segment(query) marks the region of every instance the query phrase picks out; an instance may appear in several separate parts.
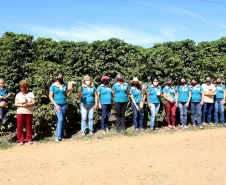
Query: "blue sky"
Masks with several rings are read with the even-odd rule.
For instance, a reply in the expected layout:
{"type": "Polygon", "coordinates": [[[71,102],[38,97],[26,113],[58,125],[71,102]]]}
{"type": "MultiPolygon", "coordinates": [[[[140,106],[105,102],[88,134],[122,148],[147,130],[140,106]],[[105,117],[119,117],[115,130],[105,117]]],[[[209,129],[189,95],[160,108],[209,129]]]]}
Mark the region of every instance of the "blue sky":
{"type": "Polygon", "coordinates": [[[144,0],[0,0],[0,35],[8,31],[33,35],[35,39],[39,37],[49,37],[55,40],[84,41],[91,42],[97,40],[106,40],[113,37],[123,39],[129,43],[142,46],[146,48],[151,47],[156,43],[161,43],[169,41],[179,41],[187,39],[191,39],[196,42],[217,40],[226,35],[226,1],[220,0],[144,0]]]}

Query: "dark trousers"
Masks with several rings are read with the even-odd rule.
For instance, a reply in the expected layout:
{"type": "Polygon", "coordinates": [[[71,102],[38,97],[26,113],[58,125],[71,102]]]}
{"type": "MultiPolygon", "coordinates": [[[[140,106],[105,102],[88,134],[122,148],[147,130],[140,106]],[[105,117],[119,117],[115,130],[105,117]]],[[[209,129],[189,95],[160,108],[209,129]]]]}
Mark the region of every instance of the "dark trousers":
{"type": "Polygon", "coordinates": [[[116,129],[119,133],[120,130],[125,130],[125,113],[127,105],[127,102],[115,102],[114,105],[115,103],[116,115],[117,119],[116,122],[116,129]]]}
{"type": "Polygon", "coordinates": [[[101,126],[102,130],[106,130],[107,127],[108,129],[108,123],[110,115],[111,109],[111,104],[101,104],[102,108],[102,113],[101,126]]]}

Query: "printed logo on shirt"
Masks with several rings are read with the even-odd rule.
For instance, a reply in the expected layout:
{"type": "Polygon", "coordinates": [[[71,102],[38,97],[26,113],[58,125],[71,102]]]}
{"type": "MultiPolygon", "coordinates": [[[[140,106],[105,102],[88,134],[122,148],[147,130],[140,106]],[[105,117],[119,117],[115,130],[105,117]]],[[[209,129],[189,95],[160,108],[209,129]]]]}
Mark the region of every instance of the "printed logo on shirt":
{"type": "Polygon", "coordinates": [[[91,89],[92,92],[94,92],[94,89],[91,89]]]}
{"type": "Polygon", "coordinates": [[[127,89],[127,86],[125,86],[124,89],[127,89]]]}
{"type": "Polygon", "coordinates": [[[66,91],[66,87],[65,86],[64,91],[66,91]]]}
{"type": "Polygon", "coordinates": [[[200,88],[197,88],[197,90],[200,90],[200,88]]]}
{"type": "Polygon", "coordinates": [[[223,87],[221,87],[220,90],[223,90],[223,87]]]}

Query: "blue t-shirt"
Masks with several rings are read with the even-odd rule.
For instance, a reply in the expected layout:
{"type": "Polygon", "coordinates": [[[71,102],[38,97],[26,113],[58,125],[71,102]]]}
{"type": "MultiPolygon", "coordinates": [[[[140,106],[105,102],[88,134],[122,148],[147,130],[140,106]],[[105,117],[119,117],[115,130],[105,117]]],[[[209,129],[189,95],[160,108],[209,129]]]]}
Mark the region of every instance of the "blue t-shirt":
{"type": "Polygon", "coordinates": [[[82,94],[81,103],[86,104],[93,104],[95,101],[95,97],[94,93],[96,92],[96,87],[94,86],[90,86],[92,87],[88,88],[84,85],[82,85],[82,94]]]}
{"type": "Polygon", "coordinates": [[[140,103],[141,95],[141,91],[139,89],[132,87],[131,86],[130,93],[131,94],[132,94],[134,99],[136,103],[140,103]]]}
{"type": "Polygon", "coordinates": [[[220,87],[216,86],[215,86],[217,94],[216,93],[216,98],[224,98],[224,92],[223,91],[225,90],[225,86],[223,85],[218,86],[220,87]]]}
{"type": "Polygon", "coordinates": [[[100,85],[97,90],[97,92],[100,92],[100,103],[103,104],[111,104],[112,102],[112,90],[110,86],[108,88],[103,85],[100,85]]]}
{"type": "Polygon", "coordinates": [[[179,92],[178,102],[187,102],[189,98],[189,96],[190,86],[179,86],[181,87],[177,87],[176,90],[177,91],[179,92]]]}
{"type": "Polygon", "coordinates": [[[9,93],[10,93],[9,89],[7,87],[1,88],[0,86],[0,94],[2,97],[6,97],[8,94],[9,93]]]}
{"type": "MultiPolygon", "coordinates": [[[[169,93],[173,99],[175,103],[176,102],[175,95],[175,88],[173,87],[170,88],[167,86],[163,88],[163,93],[164,91],[167,95],[169,93]]],[[[165,102],[168,102],[166,99],[165,102]]]]}
{"type": "Polygon", "coordinates": [[[197,86],[195,90],[194,87],[191,87],[191,102],[201,102],[202,97],[201,94],[202,90],[203,92],[203,88],[201,86],[197,86]]]}
{"type": "Polygon", "coordinates": [[[116,91],[115,92],[114,102],[128,102],[127,90],[129,90],[129,85],[126,83],[125,83],[122,85],[118,84],[120,83],[116,83],[114,84],[112,89],[116,91]]]}
{"type": "Polygon", "coordinates": [[[152,85],[150,86],[149,87],[147,91],[150,92],[149,99],[149,103],[160,103],[160,97],[157,96],[157,92],[161,94],[162,93],[162,89],[163,88],[159,87],[157,89],[152,85]]]}
{"type": "Polygon", "coordinates": [[[63,86],[61,90],[60,87],[57,86],[55,82],[54,84],[51,85],[49,91],[53,91],[54,92],[54,96],[53,98],[56,104],[63,104],[67,103],[66,98],[67,94],[66,96],[66,91],[68,91],[67,85],[63,84],[63,86]]]}

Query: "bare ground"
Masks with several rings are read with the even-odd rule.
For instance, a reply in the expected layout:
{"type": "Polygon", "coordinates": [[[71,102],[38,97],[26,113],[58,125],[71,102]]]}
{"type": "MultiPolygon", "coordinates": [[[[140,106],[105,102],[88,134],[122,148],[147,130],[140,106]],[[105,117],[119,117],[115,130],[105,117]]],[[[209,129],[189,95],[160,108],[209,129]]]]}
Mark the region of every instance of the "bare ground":
{"type": "Polygon", "coordinates": [[[216,128],[218,129],[154,134],[144,134],[134,137],[123,136],[119,137],[113,137],[100,139],[78,140],[71,139],[58,143],[51,142],[43,143],[36,142],[32,145],[16,146],[7,150],[0,150],[0,184],[57,184],[96,184],[105,185],[126,184],[130,185],[159,184],[176,184],[180,185],[203,184],[208,184],[221,185],[226,184],[226,128],[216,128]]]}

